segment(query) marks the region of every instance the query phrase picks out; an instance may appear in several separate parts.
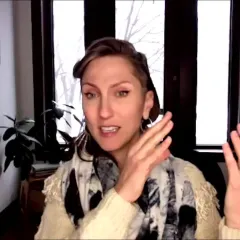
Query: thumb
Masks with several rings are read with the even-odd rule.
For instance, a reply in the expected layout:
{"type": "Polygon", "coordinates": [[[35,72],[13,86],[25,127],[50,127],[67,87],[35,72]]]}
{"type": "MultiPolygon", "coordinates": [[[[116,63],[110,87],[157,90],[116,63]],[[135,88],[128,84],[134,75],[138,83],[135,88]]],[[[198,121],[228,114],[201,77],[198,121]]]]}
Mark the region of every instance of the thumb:
{"type": "Polygon", "coordinates": [[[234,182],[234,179],[238,178],[239,172],[238,166],[236,160],[235,160],[232,152],[228,143],[225,143],[222,147],[224,155],[227,168],[228,169],[229,181],[234,182]]]}

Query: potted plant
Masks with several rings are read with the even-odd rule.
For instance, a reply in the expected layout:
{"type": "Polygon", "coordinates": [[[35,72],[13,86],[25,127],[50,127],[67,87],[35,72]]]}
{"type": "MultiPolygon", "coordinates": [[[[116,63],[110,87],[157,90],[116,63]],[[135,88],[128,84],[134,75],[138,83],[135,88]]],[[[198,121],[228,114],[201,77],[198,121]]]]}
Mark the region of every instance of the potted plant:
{"type": "Polygon", "coordinates": [[[67,161],[72,158],[74,151],[74,137],[72,137],[66,132],[57,129],[56,119],[64,119],[69,126],[71,127],[65,117],[65,114],[71,114],[78,123],[82,126],[82,123],[76,115],[71,112],[74,108],[74,107],[63,103],[63,107],[53,101],[53,108],[48,109],[41,114],[40,118],[35,121],[29,118],[26,118],[22,120],[13,119],[12,117],[5,115],[12,123],[12,127],[0,126],[0,128],[5,128],[6,130],[3,135],[3,140],[7,142],[5,149],[5,154],[6,158],[4,166],[4,172],[6,171],[12,161],[15,167],[21,169],[21,179],[23,180],[28,178],[35,159],[42,160],[51,164],[55,164],[61,161],[67,161]],[[64,143],[60,143],[57,139],[57,133],[59,133],[64,141],[64,143]],[[40,136],[44,136],[43,132],[46,132],[44,140],[40,136]],[[44,116],[45,121],[41,121],[44,116]]]}
{"type": "Polygon", "coordinates": [[[61,161],[67,161],[71,159],[74,152],[74,140],[75,138],[70,136],[67,132],[62,131],[57,128],[57,124],[56,120],[63,119],[70,128],[71,126],[65,117],[65,114],[69,114],[73,116],[76,121],[82,126],[82,123],[76,115],[71,111],[76,109],[72,106],[65,104],[61,105],[52,100],[53,106],[51,109],[48,109],[41,114],[45,116],[46,121],[44,124],[46,130],[46,134],[45,138],[43,142],[43,148],[39,148],[40,151],[38,155],[45,154],[42,158],[47,160],[50,164],[51,163],[55,164],[61,161]],[[58,132],[64,141],[64,143],[60,143],[57,138],[57,134],[58,132]]]}
{"type": "Polygon", "coordinates": [[[13,162],[14,166],[21,169],[21,179],[23,180],[28,178],[35,157],[34,144],[38,144],[41,148],[42,144],[35,138],[29,134],[30,125],[34,124],[34,120],[28,118],[21,120],[14,119],[7,115],[3,115],[7,118],[12,122],[12,126],[9,127],[5,126],[0,126],[0,128],[4,128],[6,129],[3,135],[3,140],[7,142],[5,148],[5,155],[6,157],[4,165],[4,172],[7,170],[11,162],[13,162]]]}

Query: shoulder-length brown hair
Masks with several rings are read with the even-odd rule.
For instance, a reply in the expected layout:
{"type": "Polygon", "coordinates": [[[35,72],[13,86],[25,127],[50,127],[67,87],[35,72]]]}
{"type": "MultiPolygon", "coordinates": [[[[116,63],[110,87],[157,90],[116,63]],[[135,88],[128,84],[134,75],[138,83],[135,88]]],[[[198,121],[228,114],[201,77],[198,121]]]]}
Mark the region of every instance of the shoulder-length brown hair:
{"type": "MultiPolygon", "coordinates": [[[[89,46],[86,50],[85,56],[79,61],[77,61],[73,68],[73,74],[74,78],[79,78],[81,84],[81,80],[88,65],[92,61],[100,57],[109,56],[120,56],[128,60],[132,64],[134,71],[135,76],[138,78],[142,86],[148,91],[153,91],[154,95],[154,103],[153,107],[150,112],[149,119],[153,122],[156,120],[160,113],[160,106],[156,90],[153,83],[150,75],[147,61],[146,56],[142,53],[137,51],[131,43],[125,40],[122,40],[110,37],[105,37],[107,38],[102,38],[95,41],[89,46]]],[[[142,125],[145,129],[149,123],[149,120],[144,120],[142,125]]],[[[98,144],[94,140],[93,139],[94,143],[94,153],[98,144]]],[[[87,149],[90,154],[92,154],[91,150],[88,145],[87,149]]]]}

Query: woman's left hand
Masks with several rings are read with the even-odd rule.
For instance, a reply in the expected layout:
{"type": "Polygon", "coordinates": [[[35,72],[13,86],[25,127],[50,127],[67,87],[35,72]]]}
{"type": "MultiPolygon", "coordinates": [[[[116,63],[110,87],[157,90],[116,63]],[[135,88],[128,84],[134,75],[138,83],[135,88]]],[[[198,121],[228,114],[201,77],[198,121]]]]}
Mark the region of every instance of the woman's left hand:
{"type": "Polygon", "coordinates": [[[226,221],[226,225],[230,228],[239,229],[240,231],[240,124],[238,124],[237,127],[237,131],[232,131],[231,134],[231,139],[238,159],[235,159],[228,143],[224,144],[223,146],[223,150],[227,168],[228,170],[228,184],[226,193],[224,210],[226,221]]]}

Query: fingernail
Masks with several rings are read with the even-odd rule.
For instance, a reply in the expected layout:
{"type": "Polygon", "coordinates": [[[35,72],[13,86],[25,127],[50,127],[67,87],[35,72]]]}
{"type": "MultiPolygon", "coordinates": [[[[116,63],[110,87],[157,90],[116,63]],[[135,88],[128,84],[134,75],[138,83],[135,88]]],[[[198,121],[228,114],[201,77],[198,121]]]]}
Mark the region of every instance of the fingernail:
{"type": "Polygon", "coordinates": [[[240,136],[240,123],[238,123],[237,128],[237,130],[240,136]]]}
{"type": "Polygon", "coordinates": [[[173,114],[169,111],[167,111],[166,114],[168,116],[172,115],[173,114]]]}
{"type": "Polygon", "coordinates": [[[169,136],[167,136],[166,141],[169,142],[173,139],[169,136]]]}
{"type": "Polygon", "coordinates": [[[231,135],[234,136],[238,136],[238,135],[237,131],[233,130],[235,131],[232,131],[231,135]]]}

